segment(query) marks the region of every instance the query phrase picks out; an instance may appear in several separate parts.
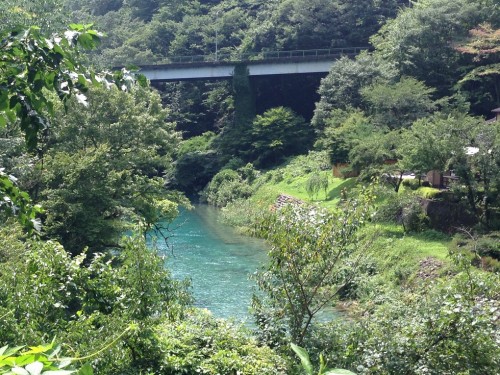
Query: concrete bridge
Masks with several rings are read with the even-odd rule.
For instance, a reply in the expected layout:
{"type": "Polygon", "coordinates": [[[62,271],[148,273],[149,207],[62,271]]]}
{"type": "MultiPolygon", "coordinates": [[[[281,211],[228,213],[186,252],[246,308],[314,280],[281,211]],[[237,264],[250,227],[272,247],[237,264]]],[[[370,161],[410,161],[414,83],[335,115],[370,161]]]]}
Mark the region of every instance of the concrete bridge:
{"type": "Polygon", "coordinates": [[[285,51],[270,51],[250,54],[228,55],[223,54],[188,56],[183,56],[170,58],[170,62],[166,64],[150,65],[141,65],[139,72],[153,82],[161,82],[206,79],[229,79],[233,77],[236,65],[245,65],[248,70],[249,76],[324,73],[328,73],[335,60],[343,56],[353,57],[369,47],[350,47],[343,48],[285,51]]]}

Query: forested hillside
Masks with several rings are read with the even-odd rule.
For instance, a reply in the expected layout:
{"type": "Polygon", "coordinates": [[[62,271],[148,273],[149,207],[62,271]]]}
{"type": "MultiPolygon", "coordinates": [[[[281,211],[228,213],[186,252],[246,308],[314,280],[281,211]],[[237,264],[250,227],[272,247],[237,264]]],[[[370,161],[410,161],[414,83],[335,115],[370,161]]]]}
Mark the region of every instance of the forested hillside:
{"type": "MultiPolygon", "coordinates": [[[[160,88],[166,106],[171,110],[170,118],[186,140],[207,133],[202,139],[213,141],[213,146],[203,146],[203,160],[208,159],[207,165],[201,165],[194,153],[184,151],[178,161],[182,167],[173,176],[173,186],[190,191],[194,181],[185,181],[182,169],[200,169],[193,189],[198,190],[232,157],[253,162],[261,151],[255,148],[254,133],[260,133],[240,124],[275,107],[288,107],[308,122],[312,119],[315,133],[323,131],[325,121],[332,109],[360,108],[366,115],[374,117],[377,131],[388,125],[391,131],[406,128],[415,120],[432,113],[462,105],[461,110],[469,114],[490,117],[490,111],[498,106],[500,95],[495,53],[488,52],[495,40],[481,29],[485,24],[493,33],[497,16],[496,5],[477,2],[452,3],[448,1],[414,3],[391,1],[371,2],[309,0],[263,2],[231,1],[210,2],[186,1],[122,2],[118,1],[102,2],[96,7],[91,3],[74,1],[67,4],[76,20],[92,22],[107,35],[99,49],[93,54],[92,61],[102,67],[168,62],[171,57],[185,55],[214,55],[217,42],[218,54],[237,56],[241,53],[266,51],[363,46],[372,46],[374,52],[358,57],[354,63],[349,58],[338,62],[318,90],[320,76],[310,76],[252,78],[247,84],[252,89],[245,101],[235,102],[245,87],[236,87],[235,83],[202,81],[163,84],[160,88]],[[236,112],[246,112],[246,118],[235,121],[236,112]],[[486,45],[481,46],[481,37],[486,45]]],[[[310,149],[315,139],[311,130],[309,138],[298,142],[310,149]]],[[[285,143],[277,152],[282,155],[284,150],[297,153],[306,149],[291,150],[285,143]]],[[[270,163],[261,157],[257,163],[267,167],[270,163]]],[[[380,151],[386,154],[397,152],[389,144],[390,151],[380,151]]],[[[269,139],[262,142],[269,144],[282,139],[269,139]]]]}
{"type": "Polygon", "coordinates": [[[107,65],[140,64],[168,61],[171,56],[210,54],[215,52],[215,38],[217,30],[220,53],[237,53],[267,50],[286,50],[324,48],[367,45],[369,38],[389,19],[394,18],[403,1],[387,0],[378,2],[366,1],[357,2],[316,0],[307,2],[302,0],[284,1],[201,1],[193,0],[169,1],[101,1],[94,3],[74,0],[67,3],[72,12],[81,22],[86,18],[96,23],[99,28],[110,35],[102,47],[99,60],[107,65]]]}
{"type": "Polygon", "coordinates": [[[497,0],[265,0],[4,0],[0,5],[0,315],[0,374],[353,374],[499,374],[500,355],[500,8],[497,0]],[[253,276],[259,289],[250,306],[256,324],[251,328],[218,319],[194,307],[188,280],[173,279],[154,241],[169,241],[171,226],[180,209],[199,201],[219,207],[226,222],[246,233],[268,240],[269,262],[253,276]],[[178,56],[206,55],[235,61],[244,53],[368,46],[358,56],[341,56],[327,74],[250,77],[244,63],[237,65],[232,79],[150,84],[134,71],[138,65],[168,63],[178,56]]]}

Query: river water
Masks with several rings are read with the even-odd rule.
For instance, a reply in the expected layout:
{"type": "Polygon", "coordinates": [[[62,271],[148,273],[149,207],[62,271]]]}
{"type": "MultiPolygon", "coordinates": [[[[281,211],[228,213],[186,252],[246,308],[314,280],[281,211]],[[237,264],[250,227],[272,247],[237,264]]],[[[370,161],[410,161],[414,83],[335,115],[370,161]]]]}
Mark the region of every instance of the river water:
{"type": "Polygon", "coordinates": [[[194,210],[184,210],[171,226],[176,228],[172,237],[169,241],[170,248],[158,241],[158,245],[163,253],[167,256],[166,265],[171,271],[174,277],[179,279],[190,278],[192,283],[192,290],[195,300],[195,306],[209,309],[214,316],[222,318],[233,318],[238,321],[247,322],[252,321],[248,310],[251,302],[251,298],[255,285],[254,281],[249,280],[249,276],[253,273],[265,262],[267,257],[263,241],[239,235],[232,228],[222,224],[218,220],[219,212],[215,208],[205,205],[197,205],[194,210]]]}

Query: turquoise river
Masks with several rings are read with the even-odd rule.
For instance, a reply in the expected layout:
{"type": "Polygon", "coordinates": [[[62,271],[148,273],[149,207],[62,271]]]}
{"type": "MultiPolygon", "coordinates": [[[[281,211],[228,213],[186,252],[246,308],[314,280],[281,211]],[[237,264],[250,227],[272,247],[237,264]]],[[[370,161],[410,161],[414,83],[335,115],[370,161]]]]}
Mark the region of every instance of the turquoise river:
{"type": "Polygon", "coordinates": [[[266,261],[266,253],[263,241],[239,235],[232,228],[220,223],[218,219],[219,211],[212,207],[204,205],[197,205],[194,210],[188,211],[184,210],[171,226],[174,230],[168,246],[158,241],[160,249],[166,257],[166,264],[176,279],[190,278],[192,285],[192,290],[195,300],[195,306],[209,309],[215,317],[226,318],[233,318],[238,321],[251,322],[249,311],[251,298],[256,283],[248,278],[266,261]]]}

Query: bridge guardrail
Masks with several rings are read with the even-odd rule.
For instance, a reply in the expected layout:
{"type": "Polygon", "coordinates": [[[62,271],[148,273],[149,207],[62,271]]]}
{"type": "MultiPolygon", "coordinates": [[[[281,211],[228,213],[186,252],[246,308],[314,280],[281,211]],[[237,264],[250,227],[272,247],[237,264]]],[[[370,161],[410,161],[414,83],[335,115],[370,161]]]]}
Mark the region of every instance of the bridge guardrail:
{"type": "Polygon", "coordinates": [[[319,57],[340,56],[345,55],[349,56],[356,55],[363,51],[371,49],[368,47],[347,47],[343,48],[318,49],[310,50],[273,51],[266,51],[246,53],[236,53],[232,54],[224,53],[205,55],[175,56],[169,57],[169,63],[196,63],[200,62],[249,61],[269,60],[280,59],[305,58],[319,57]]]}

